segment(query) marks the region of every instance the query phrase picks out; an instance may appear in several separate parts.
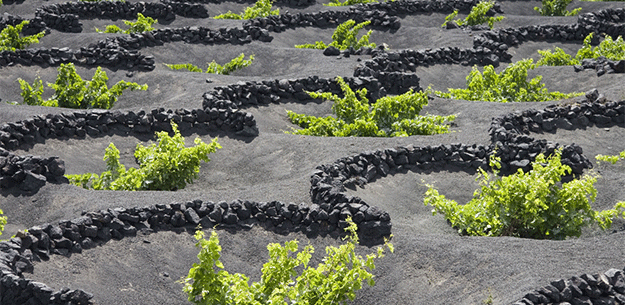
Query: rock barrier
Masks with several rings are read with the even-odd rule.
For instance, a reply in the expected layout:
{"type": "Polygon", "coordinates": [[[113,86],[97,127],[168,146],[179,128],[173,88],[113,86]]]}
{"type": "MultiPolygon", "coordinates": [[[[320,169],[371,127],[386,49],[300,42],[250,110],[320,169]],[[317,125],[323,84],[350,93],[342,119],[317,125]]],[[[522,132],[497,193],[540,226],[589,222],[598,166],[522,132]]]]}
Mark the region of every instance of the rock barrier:
{"type": "Polygon", "coordinates": [[[328,234],[339,235],[339,230],[347,227],[346,219],[350,217],[359,225],[361,232],[366,232],[365,236],[381,237],[390,234],[390,218],[386,212],[355,202],[330,205],[284,203],[276,201],[266,202],[257,202],[237,200],[230,203],[223,201],[217,202],[197,200],[181,203],[161,204],[138,208],[118,208],[85,213],[81,217],[71,220],[63,220],[55,224],[47,224],[32,227],[10,239],[0,243],[0,295],[2,304],[91,304],[92,294],[79,290],[64,289],[56,292],[44,284],[20,277],[25,272],[34,272],[33,261],[48,260],[54,254],[66,256],[102,245],[112,239],[118,240],[130,236],[135,236],[138,231],[150,232],[185,228],[192,231],[199,223],[204,227],[214,227],[218,225],[237,228],[251,228],[255,223],[278,233],[302,232],[311,237],[328,234]]]}
{"type": "Polygon", "coordinates": [[[38,33],[47,31],[47,27],[45,23],[42,19],[37,17],[30,19],[26,19],[20,16],[13,15],[6,13],[2,14],[4,15],[0,15],[0,31],[7,27],[8,25],[15,26],[26,20],[28,20],[30,24],[25,25],[22,30],[22,35],[33,35],[38,33]]]}
{"type": "Polygon", "coordinates": [[[84,66],[103,66],[112,69],[151,71],[155,68],[154,57],[150,55],[144,55],[138,52],[138,49],[160,45],[171,42],[182,41],[189,43],[220,44],[228,43],[235,44],[245,44],[255,40],[269,42],[273,39],[266,30],[255,27],[249,27],[245,29],[233,28],[222,28],[214,30],[203,27],[185,27],[176,29],[166,28],[138,34],[131,34],[107,38],[86,47],[82,47],[78,50],[72,50],[68,48],[34,48],[12,51],[0,51],[0,66],[8,66],[18,64],[26,66],[39,65],[43,67],[56,66],[62,63],[73,63],[84,66]]]}
{"type": "Polygon", "coordinates": [[[78,50],[72,50],[68,48],[34,48],[12,51],[0,51],[0,66],[9,66],[19,64],[25,66],[29,66],[38,65],[44,67],[57,66],[63,63],[72,63],[83,66],[102,66],[114,69],[136,70],[143,71],[150,71],[154,69],[154,57],[150,55],[143,55],[136,51],[132,51],[112,45],[106,45],[102,46],[92,45],[78,50]]]}
{"type": "Polygon", "coordinates": [[[603,56],[599,56],[601,57],[590,59],[585,59],[578,65],[574,65],[574,70],[577,72],[582,71],[586,69],[591,69],[596,71],[598,77],[606,74],[621,73],[625,73],[625,60],[612,60],[608,59],[603,56]]]}
{"type": "MultiPolygon", "coordinates": [[[[404,16],[412,14],[429,13],[450,13],[457,9],[464,13],[470,11],[473,6],[480,1],[470,1],[457,0],[449,1],[413,1],[399,0],[393,1],[355,5],[344,11],[329,10],[311,13],[300,13],[292,14],[287,12],[279,15],[253,19],[244,22],[244,26],[257,26],[275,32],[281,32],[288,28],[302,27],[311,26],[324,28],[329,27],[335,27],[339,24],[351,19],[358,23],[369,21],[371,22],[370,26],[382,29],[393,30],[398,30],[401,26],[398,16],[404,16]]],[[[496,3],[492,10],[501,13],[500,5],[496,3]]]]}
{"type": "Polygon", "coordinates": [[[57,157],[52,157],[22,156],[15,155],[0,147],[0,188],[10,188],[18,185],[22,191],[28,192],[32,192],[37,190],[47,182],[56,183],[68,183],[68,179],[64,177],[65,171],[65,167],[64,162],[57,157]]]}
{"type": "MultiPolygon", "coordinates": [[[[284,5],[294,7],[303,7],[310,6],[316,4],[316,0],[277,0],[273,2],[278,5],[284,5]]],[[[223,0],[172,0],[172,2],[178,2],[185,3],[183,2],[192,3],[215,4],[223,3],[223,0]]],[[[255,3],[257,0],[238,0],[238,2],[242,2],[255,3]]]]}
{"type": "MultiPolygon", "coordinates": [[[[282,99],[293,99],[300,102],[305,102],[313,100],[306,91],[313,92],[317,91],[330,92],[339,95],[343,94],[338,83],[333,79],[320,78],[316,76],[306,78],[273,80],[254,82],[241,82],[223,87],[217,87],[212,91],[204,94],[203,109],[235,109],[258,105],[265,105],[278,102],[282,99]]],[[[420,90],[419,79],[415,74],[390,73],[382,73],[378,78],[364,77],[344,77],[345,82],[354,90],[365,88],[368,92],[367,96],[372,102],[388,94],[402,94],[411,89],[420,90]]]]}
{"type": "Polygon", "coordinates": [[[356,69],[354,73],[355,76],[371,76],[375,77],[381,73],[386,72],[394,72],[398,73],[415,72],[417,66],[428,66],[442,64],[483,65],[489,65],[498,66],[502,56],[506,61],[512,57],[507,53],[497,55],[487,48],[480,47],[472,49],[463,49],[456,47],[444,47],[440,48],[423,50],[403,50],[395,52],[388,52],[381,50],[374,50],[372,59],[363,61],[356,69]]]}
{"type": "Polygon", "coordinates": [[[520,300],[512,304],[515,305],[563,304],[569,305],[574,304],[625,304],[625,274],[623,270],[613,268],[601,274],[583,274],[580,276],[574,276],[568,279],[562,279],[552,282],[548,285],[528,293],[520,300]]]}
{"type": "MultiPolygon", "coordinates": [[[[127,19],[136,19],[139,12],[147,17],[151,17],[163,22],[169,22],[175,20],[175,12],[171,5],[165,3],[155,2],[145,2],[141,1],[137,2],[119,1],[98,1],[94,2],[88,1],[79,1],[75,2],[66,2],[42,6],[36,10],[35,15],[44,18],[48,15],[60,16],[71,15],[81,18],[95,19],[95,18],[116,20],[120,18],[127,19]]],[[[184,4],[178,3],[179,7],[184,4]]],[[[61,31],[63,29],[56,29],[61,31]]]]}
{"type": "MultiPolygon", "coordinates": [[[[595,33],[592,44],[599,44],[599,32],[616,37],[625,31],[625,8],[614,8],[581,14],[575,24],[563,25],[535,25],[482,31],[475,35],[472,49],[463,49],[456,47],[449,47],[421,50],[403,50],[396,52],[373,51],[373,59],[362,62],[356,70],[354,76],[370,76],[380,72],[414,72],[417,66],[428,66],[438,64],[487,65],[497,66],[502,62],[509,62],[513,55],[508,52],[510,47],[517,46],[526,41],[558,41],[562,42],[581,41],[589,34],[595,33]]],[[[602,58],[586,60],[581,64],[574,67],[575,71],[580,71],[584,69],[595,69],[600,76],[606,73],[625,73],[625,62],[614,61],[602,58]]]]}

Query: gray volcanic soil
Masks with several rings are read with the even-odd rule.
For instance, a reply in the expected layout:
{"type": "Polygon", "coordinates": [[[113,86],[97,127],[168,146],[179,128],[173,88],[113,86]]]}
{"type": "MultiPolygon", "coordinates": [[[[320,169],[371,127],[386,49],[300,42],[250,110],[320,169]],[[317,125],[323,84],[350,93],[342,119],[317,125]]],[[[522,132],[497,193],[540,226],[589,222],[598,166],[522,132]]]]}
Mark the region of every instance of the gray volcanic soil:
{"type": "MultiPolygon", "coordinates": [[[[491,295],[495,304],[507,304],[519,299],[526,293],[557,279],[623,267],[625,260],[623,221],[616,221],[612,229],[605,232],[589,227],[580,238],[557,241],[459,236],[440,215],[432,216],[429,208],[423,205],[424,182],[434,183],[447,197],[465,202],[470,199],[477,184],[469,173],[443,170],[436,172],[411,172],[389,176],[350,193],[388,212],[392,218],[395,252],[376,262],[376,287],[365,287],[358,294],[355,304],[479,304],[491,295]]],[[[260,133],[259,137],[247,139],[220,132],[199,132],[205,142],[217,136],[223,148],[210,156],[212,161],[202,165],[199,178],[185,189],[175,192],[134,192],[88,191],[74,186],[47,184],[32,196],[3,190],[0,205],[9,222],[2,239],[30,226],[78,217],[81,212],[117,207],[130,207],[199,199],[217,201],[238,199],[310,203],[309,178],[316,166],[364,151],[409,145],[422,146],[446,143],[488,144],[491,118],[519,110],[545,107],[559,102],[501,104],[440,99],[436,97],[424,111],[442,115],[457,114],[456,125],[450,134],[401,138],[322,138],[284,134],[291,129],[285,110],[329,116],[331,104],[289,100],[268,106],[246,109],[256,116],[260,133]]],[[[255,42],[243,46],[221,45],[193,45],[180,42],[140,50],[144,54],[154,55],[157,63],[156,70],[127,76],[127,71],[105,69],[112,82],[124,79],[150,85],[148,92],[126,92],[113,108],[126,111],[159,108],[201,108],[201,94],[215,87],[243,81],[307,77],[313,75],[321,77],[351,76],[359,60],[367,60],[370,56],[353,56],[349,58],[324,57],[321,51],[294,49],[293,45],[322,40],[329,43],[333,30],[308,27],[270,34],[275,38],[271,43],[255,42]],[[243,52],[257,56],[250,67],[227,76],[171,71],[161,63],[191,63],[201,66],[214,59],[221,63],[243,52]]],[[[167,231],[110,241],[102,246],[69,257],[53,256],[49,261],[36,263],[34,273],[25,275],[57,290],[66,287],[93,292],[96,304],[188,304],[177,282],[197,260],[192,233],[167,231]]],[[[310,243],[317,249],[313,259],[320,261],[326,245],[338,245],[341,241],[328,237],[308,238],[301,234],[278,235],[255,227],[248,231],[219,231],[223,248],[222,259],[228,271],[245,273],[258,280],[263,262],[267,259],[266,244],[296,238],[304,245],[310,243]]],[[[101,156],[111,141],[121,150],[123,164],[135,164],[132,155],[136,143],[150,140],[136,137],[106,136],[94,138],[47,141],[16,153],[60,157],[65,163],[68,174],[103,171],[105,166],[101,156]]],[[[402,27],[395,33],[374,30],[371,40],[377,44],[386,43],[393,49],[419,49],[449,46],[472,47],[471,31],[441,30],[444,14],[422,14],[401,18],[402,27]]],[[[540,74],[549,89],[567,92],[597,88],[611,100],[625,99],[624,75],[606,75],[599,77],[592,71],[574,73],[572,67],[540,67],[532,75],[540,74]]],[[[614,154],[625,149],[625,131],[622,125],[607,130],[599,128],[533,135],[565,144],[578,143],[593,162],[595,154],[614,154]]],[[[596,165],[594,171],[603,175],[596,184],[599,194],[594,209],[610,208],[617,200],[625,200],[625,165],[596,165]]],[[[38,75],[46,82],[52,82],[56,74],[55,68],[13,66],[0,68],[0,96],[3,101],[20,101],[18,77],[31,81],[38,75]]],[[[463,87],[470,67],[455,65],[436,65],[416,69],[422,86],[442,90],[449,87],[463,87]]],[[[541,2],[505,2],[501,3],[506,17],[497,27],[576,22],[574,17],[540,17],[532,8],[541,2]]],[[[104,28],[111,20],[82,20],[85,29],[79,34],[53,32],[41,40],[40,46],[78,48],[107,37],[94,31],[93,26],[104,28]]],[[[72,110],[0,104],[0,122],[12,122],[40,114],[67,112],[72,110]]],[[[529,57],[537,58],[536,50],[560,46],[573,54],[581,44],[528,42],[512,49],[513,61],[529,57]]],[[[177,18],[169,25],[157,24],[156,28],[201,25],[211,27],[240,26],[240,21],[177,18]]],[[[28,1],[22,4],[3,5],[0,11],[32,17],[37,6],[61,1],[28,1]]],[[[240,11],[244,5],[226,2],[207,6],[210,16],[229,10],[240,11]]],[[[575,1],[570,7],[583,6],[584,12],[623,5],[618,3],[591,3],[575,1]]],[[[280,8],[292,12],[330,9],[320,4],[303,9],[280,8]]],[[[78,67],[78,72],[85,78],[90,78],[95,70],[78,67]]],[[[374,250],[361,245],[357,251],[364,255],[374,250]]],[[[189,145],[196,135],[187,135],[189,145]]]]}

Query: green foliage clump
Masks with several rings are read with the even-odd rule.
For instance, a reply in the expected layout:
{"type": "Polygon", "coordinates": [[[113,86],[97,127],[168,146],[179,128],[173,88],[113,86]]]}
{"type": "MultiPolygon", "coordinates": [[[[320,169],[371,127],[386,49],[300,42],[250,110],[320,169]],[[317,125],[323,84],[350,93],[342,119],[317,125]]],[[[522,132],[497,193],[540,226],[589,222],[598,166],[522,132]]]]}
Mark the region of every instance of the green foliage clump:
{"type": "Polygon", "coordinates": [[[448,22],[452,21],[461,26],[466,25],[471,26],[485,24],[486,22],[491,29],[494,27],[494,23],[503,20],[504,18],[503,16],[493,17],[486,16],[489,10],[494,6],[495,2],[491,0],[489,1],[481,1],[474,6],[472,8],[470,12],[467,17],[463,20],[461,19],[453,20],[458,14],[458,10],[456,10],[445,18],[445,21],[442,25],[442,27],[446,27],[448,22]]]}
{"type": "Polygon", "coordinates": [[[612,60],[621,60],[625,59],[625,42],[621,35],[614,41],[611,36],[606,35],[603,41],[601,41],[599,45],[593,48],[590,43],[593,37],[593,33],[591,33],[585,37],[582,48],[579,49],[574,59],[568,54],[564,52],[561,48],[555,47],[553,54],[551,50],[539,50],[538,53],[542,56],[537,63],[537,65],[559,66],[568,65],[575,65],[580,64],[582,60],[596,58],[602,56],[612,60]]]}
{"type": "Polygon", "coordinates": [[[59,68],[57,78],[54,84],[47,83],[49,87],[55,90],[55,94],[48,100],[43,101],[42,96],[44,90],[41,79],[36,78],[32,86],[22,79],[18,79],[22,91],[20,95],[23,97],[25,103],[29,105],[34,105],[56,107],[79,108],[80,109],[95,108],[108,109],[112,107],[124,90],[128,89],[133,90],[147,90],[147,85],[140,85],[133,82],[119,81],[109,89],[107,85],[108,79],[105,71],[98,67],[91,81],[84,81],[77,73],[73,63],[61,64],[59,68]]]}
{"type": "Polygon", "coordinates": [[[427,105],[428,101],[427,95],[423,92],[416,92],[410,91],[398,96],[389,96],[378,99],[370,108],[368,99],[366,98],[367,90],[363,88],[354,93],[341,77],[336,78],[344,94],[343,98],[328,92],[321,93],[313,92],[307,92],[312,98],[321,98],[333,101],[332,110],[336,117],[327,117],[323,118],[299,114],[287,110],[290,121],[304,129],[292,130],[292,134],[341,137],[354,136],[387,137],[418,135],[425,135],[447,133],[449,127],[446,123],[454,120],[456,116],[435,116],[429,115],[423,116],[419,114],[423,107],[427,105]]]}
{"type": "Polygon", "coordinates": [[[106,26],[105,30],[103,32],[96,27],[96,32],[103,33],[122,33],[126,34],[137,33],[142,33],[148,31],[153,31],[155,28],[151,26],[159,20],[149,17],[145,17],[143,14],[139,13],[137,15],[137,21],[134,22],[126,20],[123,20],[124,23],[130,27],[126,30],[121,30],[118,26],[114,25],[110,25],[106,26]]]}
{"type": "Polygon", "coordinates": [[[24,20],[19,24],[15,26],[7,25],[0,33],[0,51],[15,51],[18,49],[24,49],[30,45],[33,44],[39,43],[39,39],[45,35],[45,32],[43,31],[34,35],[26,36],[21,37],[20,35],[25,25],[29,24],[29,20],[24,20]]]}
{"type": "Polygon", "coordinates": [[[79,175],[66,175],[70,183],[84,188],[98,190],[125,190],[129,191],[144,190],[172,190],[183,189],[188,183],[192,183],[193,179],[197,178],[201,161],[209,162],[208,154],[213,153],[222,147],[217,143],[217,139],[213,139],[211,143],[207,144],[197,137],[194,141],[196,146],[185,148],[185,139],[181,135],[176,125],[172,120],[171,124],[174,134],[173,138],[165,131],[157,132],[158,143],[145,147],[139,143],[136,147],[134,155],[139,165],[139,169],[135,168],[126,169],[124,165],[119,162],[119,151],[112,142],[107,149],[103,159],[107,165],[107,170],[99,175],[91,173],[79,175]]]}
{"type": "Polygon", "coordinates": [[[377,44],[369,42],[369,38],[372,33],[371,29],[357,41],[356,37],[361,29],[370,24],[370,21],[363,22],[356,25],[354,20],[351,19],[339,25],[332,35],[332,42],[328,45],[321,41],[318,41],[313,44],[294,45],[297,48],[324,49],[329,46],[333,46],[340,50],[345,50],[351,47],[356,50],[365,47],[375,48],[377,44]]]}
{"type": "MultiPolygon", "coordinates": [[[[582,227],[595,223],[605,230],[611,226],[613,218],[620,216],[625,217],[625,202],[617,203],[613,209],[598,212],[592,209],[589,202],[594,202],[597,192],[594,186],[597,178],[589,175],[561,184],[561,176],[572,173],[570,167],[561,163],[561,149],[548,158],[540,153],[532,164],[533,169],[525,174],[521,169],[513,175],[492,180],[484,170],[479,169],[480,189],[475,191],[473,199],[465,205],[458,205],[455,201],[447,199],[429,184],[425,195],[423,204],[434,206],[433,214],[440,213],[462,234],[480,236],[510,236],[541,239],[563,239],[569,236],[580,236],[582,227]]],[[[500,167],[499,159],[492,156],[490,164],[496,176],[500,167]]]]}
{"type": "Polygon", "coordinates": [[[535,65],[540,66],[544,65],[548,66],[559,66],[574,65],[579,64],[577,59],[573,58],[562,49],[558,47],[555,47],[554,52],[550,50],[537,50],[541,57],[540,58],[535,65]]]}
{"type": "Polygon", "coordinates": [[[271,11],[273,0],[257,0],[253,7],[248,7],[240,14],[236,14],[229,11],[227,13],[218,15],[213,18],[216,19],[239,19],[237,20],[245,19],[243,20],[258,18],[262,18],[267,17],[273,15],[279,15],[279,9],[271,11]]]}
{"type": "Polygon", "coordinates": [[[0,208],[0,235],[1,235],[4,229],[4,227],[7,223],[7,218],[6,216],[2,216],[3,214],[3,212],[0,208]]]}
{"type": "MultiPolygon", "coordinates": [[[[205,73],[222,74],[227,75],[237,70],[239,70],[251,65],[254,59],[254,55],[250,55],[249,59],[245,60],[244,58],[245,56],[243,52],[240,55],[222,66],[218,64],[214,61],[210,62],[205,73]]],[[[166,64],[164,65],[174,70],[180,70],[185,69],[191,72],[203,72],[202,69],[194,65],[189,63],[185,64],[166,64]]]]}
{"type": "Polygon", "coordinates": [[[330,3],[326,4],[322,4],[325,6],[347,6],[359,4],[375,3],[379,3],[378,2],[377,0],[345,0],[345,2],[340,2],[340,0],[330,0],[330,3]]]}
{"type": "MultiPolygon", "coordinates": [[[[298,253],[298,240],[286,241],[284,246],[274,242],[267,246],[270,258],[262,267],[262,275],[260,281],[249,284],[249,277],[241,273],[231,274],[225,270],[220,258],[221,246],[216,232],[212,230],[210,238],[206,240],[202,231],[198,229],[195,234],[196,245],[200,250],[198,255],[199,263],[194,263],[187,276],[182,281],[184,285],[183,289],[191,303],[204,305],[273,304],[344,304],[348,300],[354,300],[356,291],[360,290],[364,280],[371,286],[375,285],[374,277],[369,271],[375,268],[374,260],[384,257],[384,247],[378,247],[376,252],[363,257],[355,253],[355,247],[358,242],[357,225],[348,217],[347,237],[344,244],[338,247],[332,246],[326,247],[326,257],[315,267],[308,265],[315,249],[309,244],[302,251],[298,253]]],[[[393,245],[386,241],[384,246],[394,253],[393,245]]]]}
{"type": "Polygon", "coordinates": [[[611,164],[615,164],[620,160],[625,160],[625,150],[621,152],[620,151],[619,155],[597,155],[596,158],[599,161],[610,162],[611,164]]]}
{"type": "Polygon", "coordinates": [[[573,1],[571,0],[542,0],[542,7],[533,7],[540,15],[545,16],[574,16],[578,14],[581,10],[581,8],[577,8],[570,11],[566,10],[567,6],[573,1]]]}
{"type": "Polygon", "coordinates": [[[593,48],[590,44],[594,33],[590,33],[584,40],[582,48],[577,52],[576,58],[580,63],[582,59],[591,58],[597,58],[604,55],[607,59],[616,60],[621,60],[625,59],[625,43],[621,35],[614,41],[610,35],[606,35],[603,41],[601,41],[599,45],[593,48]]]}
{"type": "Polygon", "coordinates": [[[173,70],[181,70],[185,69],[189,71],[190,72],[197,72],[202,73],[203,71],[202,69],[192,64],[188,63],[186,64],[164,64],[164,65],[173,70]]]}
{"type": "Polygon", "coordinates": [[[440,91],[434,91],[439,97],[461,99],[472,101],[511,102],[524,101],[545,101],[570,98],[576,96],[582,95],[584,93],[574,93],[566,94],[558,92],[549,92],[541,82],[543,76],[537,76],[529,81],[527,79],[529,69],[534,69],[535,65],[532,59],[527,59],[511,64],[499,74],[495,72],[494,67],[490,65],[484,67],[483,74],[474,66],[471,72],[467,77],[467,89],[448,89],[449,92],[445,93],[440,91]]]}

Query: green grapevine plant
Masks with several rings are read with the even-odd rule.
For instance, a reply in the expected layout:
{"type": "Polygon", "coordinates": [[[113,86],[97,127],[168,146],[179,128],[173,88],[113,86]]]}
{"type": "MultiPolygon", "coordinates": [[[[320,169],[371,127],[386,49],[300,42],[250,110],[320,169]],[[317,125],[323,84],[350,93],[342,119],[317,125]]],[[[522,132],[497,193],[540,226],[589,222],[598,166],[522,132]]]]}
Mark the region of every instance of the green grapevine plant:
{"type": "Polygon", "coordinates": [[[599,161],[610,162],[611,164],[615,164],[620,160],[625,160],[625,150],[621,152],[620,151],[619,155],[597,155],[596,158],[599,161]]]}
{"type": "Polygon", "coordinates": [[[494,27],[494,23],[503,20],[504,18],[503,16],[493,17],[486,16],[489,10],[494,6],[495,2],[491,0],[489,1],[481,1],[474,6],[472,8],[470,12],[467,17],[463,20],[461,19],[453,20],[458,14],[458,10],[456,10],[445,18],[445,21],[442,25],[442,27],[446,27],[448,22],[452,21],[461,26],[466,25],[471,26],[485,24],[486,22],[491,29],[494,27]]]}
{"type": "Polygon", "coordinates": [[[574,16],[578,14],[581,10],[581,8],[577,8],[570,11],[566,10],[567,6],[573,1],[571,0],[542,0],[542,7],[534,7],[534,11],[535,10],[542,16],[574,16]]]}
{"type": "Polygon", "coordinates": [[[540,60],[537,63],[537,65],[559,66],[568,65],[575,65],[580,64],[582,60],[596,58],[602,56],[612,60],[621,60],[625,59],[625,42],[621,35],[614,41],[611,36],[606,35],[604,40],[597,46],[593,48],[590,44],[593,37],[593,33],[591,33],[585,37],[582,48],[579,49],[574,59],[560,48],[555,47],[553,54],[551,50],[539,50],[538,52],[541,56],[540,60]]]}
{"type": "Polygon", "coordinates": [[[347,6],[359,4],[375,3],[379,3],[378,2],[377,0],[345,0],[345,2],[340,2],[340,0],[330,0],[330,3],[326,4],[322,4],[325,6],[347,6]]]}
{"type": "Polygon", "coordinates": [[[558,47],[555,47],[553,52],[550,50],[538,50],[539,55],[541,56],[535,65],[540,66],[544,65],[547,66],[558,66],[575,65],[580,63],[576,60],[578,59],[573,58],[562,49],[558,47]]]}
{"type": "Polygon", "coordinates": [[[52,84],[47,85],[56,91],[50,100],[43,100],[42,95],[44,90],[41,79],[36,78],[32,86],[22,79],[18,79],[22,91],[21,94],[25,104],[55,107],[80,108],[81,109],[93,108],[110,109],[126,89],[135,90],[147,90],[147,85],[140,85],[133,82],[119,81],[109,89],[107,85],[108,79],[105,71],[98,67],[91,81],[84,81],[77,73],[73,63],[60,64],[56,81],[52,84]]]}
{"type": "Polygon", "coordinates": [[[24,49],[30,45],[33,44],[39,43],[39,39],[45,35],[45,32],[43,31],[34,35],[26,36],[21,37],[20,35],[25,25],[29,24],[29,20],[24,20],[19,24],[15,26],[7,25],[0,33],[0,51],[15,51],[18,49],[24,49]]]}
{"type": "Polygon", "coordinates": [[[339,25],[332,35],[332,42],[328,45],[321,41],[318,41],[313,44],[294,45],[298,48],[325,49],[329,46],[335,47],[340,50],[345,50],[351,47],[356,50],[360,49],[362,47],[376,48],[376,43],[369,43],[369,38],[372,33],[371,29],[357,41],[356,37],[361,29],[370,24],[370,20],[357,24],[351,19],[339,25]]]}
{"type": "Polygon", "coordinates": [[[607,35],[603,41],[597,46],[592,48],[590,44],[594,33],[590,33],[584,40],[582,48],[577,52],[576,58],[580,63],[582,59],[591,58],[597,58],[601,56],[604,56],[609,59],[614,60],[620,60],[625,59],[625,43],[621,35],[614,41],[611,36],[607,35]]]}
{"type": "MultiPolygon", "coordinates": [[[[429,184],[425,195],[423,204],[433,206],[433,214],[440,213],[462,234],[480,236],[510,236],[541,239],[563,239],[569,236],[580,236],[582,227],[595,223],[604,230],[610,227],[613,219],[620,216],[625,217],[625,202],[618,202],[613,209],[596,212],[589,203],[594,202],[597,192],[593,185],[598,179],[590,174],[563,184],[560,180],[563,175],[572,173],[570,167],[561,163],[561,149],[548,158],[540,153],[532,164],[533,169],[525,174],[520,168],[516,174],[491,180],[490,176],[483,169],[479,169],[480,189],[475,191],[473,199],[465,205],[458,205],[455,201],[447,199],[429,184]]],[[[491,155],[490,164],[495,176],[499,174],[500,159],[491,155]]]]}
{"type": "Polygon", "coordinates": [[[134,22],[126,20],[123,20],[124,23],[130,27],[126,30],[121,30],[118,26],[114,25],[110,25],[106,26],[105,30],[103,32],[96,27],[96,32],[103,33],[122,33],[126,34],[137,33],[142,33],[148,31],[153,31],[155,28],[151,26],[159,20],[149,17],[145,17],[143,14],[139,13],[137,15],[137,21],[134,22]]]}
{"type": "Polygon", "coordinates": [[[341,77],[336,78],[344,94],[343,98],[328,92],[321,93],[313,92],[307,92],[312,98],[321,98],[333,101],[332,110],[336,117],[329,117],[321,118],[293,112],[287,110],[290,121],[304,129],[290,131],[292,134],[341,137],[354,136],[385,137],[438,134],[448,132],[449,126],[445,124],[455,119],[454,115],[447,116],[419,115],[423,107],[427,105],[428,101],[427,95],[423,92],[416,92],[410,91],[398,96],[388,96],[378,99],[371,107],[366,96],[367,90],[363,88],[354,93],[341,77]]]}
{"type": "Polygon", "coordinates": [[[185,147],[185,139],[181,135],[176,124],[172,120],[171,124],[174,134],[173,138],[165,131],[157,132],[158,143],[145,147],[138,143],[134,155],[139,165],[139,169],[135,168],[127,168],[119,162],[119,151],[112,142],[107,149],[103,158],[107,165],[107,170],[99,175],[91,173],[79,175],[66,175],[70,183],[87,189],[104,190],[126,190],[130,191],[143,190],[172,190],[183,189],[188,183],[192,183],[193,179],[197,178],[201,161],[209,162],[208,154],[213,153],[222,147],[218,144],[217,139],[213,139],[209,145],[198,138],[194,139],[195,147],[185,147]]]}
{"type": "Polygon", "coordinates": [[[446,98],[462,99],[472,101],[508,102],[529,101],[546,101],[570,98],[576,96],[582,95],[584,93],[574,93],[566,94],[558,92],[549,92],[541,82],[543,76],[537,76],[529,81],[527,79],[529,69],[534,69],[536,65],[534,64],[532,59],[527,59],[511,64],[499,74],[495,72],[494,67],[490,65],[484,67],[483,74],[474,66],[471,72],[467,77],[467,89],[454,89],[450,88],[447,93],[439,91],[433,92],[438,96],[446,98]]]}
{"type": "Polygon", "coordinates": [[[257,0],[253,7],[248,7],[240,14],[236,14],[229,11],[227,13],[218,15],[213,18],[215,19],[243,19],[245,20],[250,19],[267,17],[273,15],[279,15],[279,9],[271,11],[273,0],[257,0]]]}
{"type": "MultiPolygon", "coordinates": [[[[244,58],[245,56],[243,52],[240,55],[222,66],[218,64],[213,60],[210,64],[209,62],[207,69],[205,73],[222,74],[227,75],[237,70],[239,70],[251,65],[254,59],[254,55],[250,55],[249,59],[245,60],[244,58]]],[[[202,69],[194,65],[189,63],[185,64],[166,64],[164,65],[174,70],[180,70],[185,69],[191,72],[203,72],[202,69]]]]}
{"type": "MultiPolygon", "coordinates": [[[[209,239],[205,239],[204,232],[199,229],[195,232],[196,246],[200,251],[198,255],[199,263],[194,263],[187,276],[181,280],[184,285],[183,289],[191,303],[206,305],[218,305],[309,304],[345,304],[346,300],[355,300],[355,292],[362,288],[364,280],[371,286],[375,285],[374,277],[369,271],[375,268],[374,261],[385,256],[384,247],[378,247],[376,252],[363,257],[355,253],[355,247],[358,242],[357,226],[349,217],[345,244],[338,247],[331,246],[326,247],[326,257],[315,267],[308,265],[315,249],[309,244],[302,251],[298,253],[298,240],[286,241],[284,246],[274,242],[267,246],[270,258],[262,267],[262,275],[260,281],[249,284],[249,277],[241,273],[231,274],[225,270],[220,258],[221,249],[217,233],[213,230],[209,239]]],[[[394,253],[393,245],[386,240],[384,246],[394,253]]]]}
{"type": "Polygon", "coordinates": [[[7,218],[6,216],[2,216],[3,214],[3,212],[0,208],[0,235],[1,235],[4,229],[4,227],[7,223],[7,218]]]}

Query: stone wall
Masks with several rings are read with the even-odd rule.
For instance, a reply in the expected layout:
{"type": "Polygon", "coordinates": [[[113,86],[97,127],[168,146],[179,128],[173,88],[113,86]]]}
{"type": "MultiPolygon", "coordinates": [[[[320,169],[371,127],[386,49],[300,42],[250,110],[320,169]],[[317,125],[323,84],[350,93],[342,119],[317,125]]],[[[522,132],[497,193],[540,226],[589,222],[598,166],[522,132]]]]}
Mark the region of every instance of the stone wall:
{"type": "Polygon", "coordinates": [[[515,305],[561,304],[569,305],[574,304],[625,304],[625,274],[623,270],[613,268],[601,274],[583,274],[580,276],[574,276],[568,279],[562,279],[552,282],[548,285],[528,293],[520,300],[512,304],[515,305]]]}
{"type": "Polygon", "coordinates": [[[266,30],[255,27],[249,27],[245,29],[233,28],[222,28],[214,30],[202,27],[185,27],[176,29],[166,28],[138,34],[131,34],[107,38],[89,46],[74,50],[67,48],[32,48],[21,50],[0,52],[0,66],[19,64],[26,66],[37,65],[44,67],[53,66],[71,62],[77,65],[90,66],[101,66],[116,69],[150,71],[154,69],[155,65],[153,56],[140,54],[138,49],[160,45],[171,42],[182,41],[189,43],[222,44],[222,43],[241,44],[249,43],[253,40],[268,42],[273,39],[266,30]]]}
{"type": "MultiPolygon", "coordinates": [[[[358,23],[366,21],[371,21],[370,26],[393,31],[399,29],[401,26],[398,16],[404,16],[412,14],[429,13],[435,12],[440,13],[450,13],[457,9],[464,13],[469,12],[472,7],[479,1],[464,1],[460,0],[448,1],[409,1],[400,0],[389,2],[371,3],[351,6],[348,10],[342,11],[325,11],[310,13],[284,13],[277,16],[271,16],[263,18],[258,18],[245,21],[243,26],[257,26],[275,32],[281,32],[288,28],[302,27],[311,26],[324,28],[329,27],[334,28],[339,24],[351,19],[358,23]]],[[[501,12],[498,2],[492,10],[501,12]]]]}
{"type": "Polygon", "coordinates": [[[71,220],[63,220],[55,224],[45,224],[28,228],[27,233],[21,232],[9,240],[0,243],[0,295],[2,304],[91,304],[92,294],[79,290],[64,289],[56,292],[45,284],[22,278],[22,272],[34,272],[33,261],[48,260],[53,254],[67,256],[104,244],[112,239],[118,240],[130,236],[135,236],[139,230],[149,232],[184,228],[191,230],[200,224],[204,227],[214,227],[218,225],[238,229],[250,228],[252,224],[258,223],[267,229],[279,233],[302,232],[311,237],[330,234],[338,238],[340,230],[347,226],[346,218],[351,217],[360,227],[361,232],[366,232],[365,238],[378,238],[389,235],[391,226],[388,213],[355,201],[339,203],[332,205],[326,203],[309,205],[274,201],[268,202],[257,202],[237,200],[230,203],[224,201],[218,202],[198,200],[181,203],[161,204],[138,208],[118,208],[85,213],[81,217],[71,220]]]}

